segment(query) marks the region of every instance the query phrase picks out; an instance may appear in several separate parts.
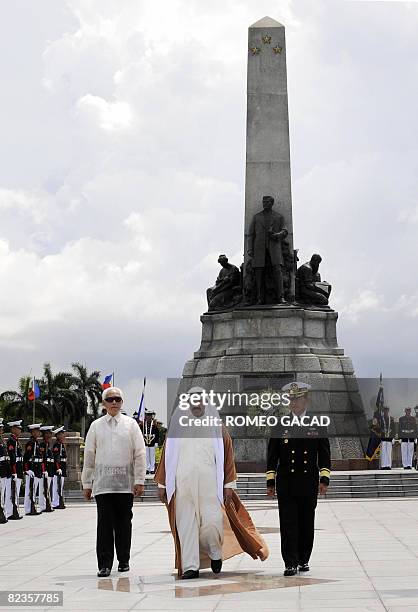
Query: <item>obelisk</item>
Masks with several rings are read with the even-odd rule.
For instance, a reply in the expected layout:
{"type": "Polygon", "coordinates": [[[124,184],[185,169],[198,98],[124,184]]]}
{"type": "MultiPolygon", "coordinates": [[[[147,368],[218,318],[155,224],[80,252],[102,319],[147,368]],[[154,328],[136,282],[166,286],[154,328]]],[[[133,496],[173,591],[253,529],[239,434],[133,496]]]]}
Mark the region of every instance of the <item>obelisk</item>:
{"type": "Polygon", "coordinates": [[[249,27],[248,39],[247,102],[245,210],[245,233],[246,235],[253,215],[262,209],[262,195],[271,195],[276,199],[275,210],[283,214],[289,234],[287,239],[292,253],[293,244],[289,128],[287,82],[285,27],[270,17],[265,17],[249,27]]]}
{"type": "MultiPolygon", "coordinates": [[[[333,436],[331,441],[333,465],[345,469],[361,469],[363,465],[362,437],[367,426],[352,362],[337,342],[337,312],[331,309],[289,300],[286,304],[252,305],[239,303],[231,308],[206,313],[201,316],[202,332],[200,347],[185,365],[179,387],[181,393],[196,385],[217,392],[261,393],[281,390],[284,385],[295,380],[311,384],[311,404],[332,417],[333,436]]],[[[248,40],[246,188],[245,199],[245,231],[247,235],[252,216],[262,210],[262,196],[273,196],[276,202],[274,210],[282,214],[289,234],[286,238],[291,256],[293,252],[293,236],[285,28],[275,20],[265,17],[250,27],[248,40]]],[[[264,429],[238,426],[230,428],[238,470],[243,472],[264,471],[268,440],[264,429]]],[[[240,404],[222,408],[221,416],[232,416],[241,412],[240,404]]],[[[246,240],[245,248],[246,258],[248,245],[246,240]]]]}

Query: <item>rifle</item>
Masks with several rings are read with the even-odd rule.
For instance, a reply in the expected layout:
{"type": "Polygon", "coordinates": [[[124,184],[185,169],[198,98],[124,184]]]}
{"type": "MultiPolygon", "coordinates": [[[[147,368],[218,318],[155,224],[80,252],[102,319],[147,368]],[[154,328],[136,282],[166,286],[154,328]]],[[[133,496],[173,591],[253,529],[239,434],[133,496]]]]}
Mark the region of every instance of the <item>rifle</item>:
{"type": "Polygon", "coordinates": [[[4,510],[2,506],[1,499],[2,495],[0,490],[0,524],[4,524],[4,523],[8,522],[4,510]]]}
{"type": "Polygon", "coordinates": [[[29,488],[30,502],[31,502],[30,509],[30,515],[34,515],[38,514],[36,507],[34,496],[34,477],[30,476],[29,488]]]}
{"type": "Polygon", "coordinates": [[[11,500],[13,509],[12,518],[15,519],[19,519],[21,518],[19,513],[18,506],[18,499],[16,489],[16,482],[14,478],[12,476],[11,487],[11,500]]]}
{"type": "Polygon", "coordinates": [[[59,499],[59,503],[58,508],[61,509],[65,509],[65,506],[62,491],[62,476],[63,475],[59,474],[57,476],[57,486],[59,499]]]}
{"type": "Polygon", "coordinates": [[[48,484],[48,477],[46,472],[44,472],[43,475],[43,483],[44,495],[46,503],[45,512],[52,512],[53,510],[51,506],[51,502],[49,489],[48,484]]]}

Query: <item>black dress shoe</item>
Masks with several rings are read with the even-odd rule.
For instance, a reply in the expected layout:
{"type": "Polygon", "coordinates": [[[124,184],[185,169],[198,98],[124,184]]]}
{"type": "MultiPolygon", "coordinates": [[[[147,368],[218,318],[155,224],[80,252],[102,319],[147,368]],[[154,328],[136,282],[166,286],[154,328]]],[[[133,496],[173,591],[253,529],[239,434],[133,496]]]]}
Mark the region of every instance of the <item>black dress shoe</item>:
{"type": "Polygon", "coordinates": [[[101,568],[97,574],[98,577],[107,577],[110,575],[111,571],[111,569],[109,568],[101,568]]]}
{"type": "Polygon", "coordinates": [[[183,573],[181,578],[184,579],[192,579],[199,578],[199,570],[187,570],[187,571],[183,573]]]}
{"type": "Polygon", "coordinates": [[[42,513],[40,512],[35,511],[37,512],[32,512],[26,513],[26,516],[34,516],[39,515],[42,513]]]}
{"type": "Polygon", "coordinates": [[[298,568],[299,572],[307,572],[311,569],[310,568],[308,563],[303,563],[305,564],[300,564],[298,568]]]}
{"type": "Polygon", "coordinates": [[[126,572],[130,570],[130,568],[129,563],[119,563],[118,567],[118,571],[121,572],[126,572]]]}
{"type": "Polygon", "coordinates": [[[211,568],[213,572],[213,573],[217,574],[220,573],[220,572],[222,568],[222,559],[218,559],[220,560],[211,560],[211,568]]]}
{"type": "Polygon", "coordinates": [[[19,520],[23,518],[23,517],[18,515],[14,516],[13,515],[9,517],[8,516],[8,520],[19,520]]]}
{"type": "Polygon", "coordinates": [[[5,524],[9,521],[8,520],[5,516],[3,519],[3,516],[0,520],[0,524],[5,524]]]}
{"type": "Polygon", "coordinates": [[[297,567],[291,566],[287,567],[286,567],[284,572],[284,576],[293,576],[297,574],[297,567]]]}

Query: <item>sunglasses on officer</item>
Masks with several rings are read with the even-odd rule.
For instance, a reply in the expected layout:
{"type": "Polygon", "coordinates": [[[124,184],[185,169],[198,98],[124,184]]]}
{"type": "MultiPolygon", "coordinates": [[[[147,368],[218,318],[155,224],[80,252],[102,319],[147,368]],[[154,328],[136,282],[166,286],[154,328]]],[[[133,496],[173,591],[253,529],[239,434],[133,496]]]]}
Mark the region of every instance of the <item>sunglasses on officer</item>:
{"type": "Polygon", "coordinates": [[[111,396],[113,397],[109,397],[104,400],[107,403],[112,403],[117,402],[115,403],[120,403],[122,402],[122,398],[118,396],[111,396]]]}

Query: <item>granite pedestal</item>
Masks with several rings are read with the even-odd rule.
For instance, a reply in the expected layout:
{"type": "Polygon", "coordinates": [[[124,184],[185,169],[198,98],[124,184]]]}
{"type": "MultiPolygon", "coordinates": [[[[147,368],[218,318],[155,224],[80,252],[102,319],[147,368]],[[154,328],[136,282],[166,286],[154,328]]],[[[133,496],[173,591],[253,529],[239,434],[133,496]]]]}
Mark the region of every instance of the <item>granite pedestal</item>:
{"type": "MultiPolygon", "coordinates": [[[[245,307],[228,312],[202,314],[202,338],[200,347],[192,359],[186,362],[180,387],[181,392],[195,385],[203,386],[207,390],[239,392],[279,391],[283,385],[297,378],[312,385],[315,409],[330,415],[332,422],[332,435],[331,442],[333,465],[337,469],[339,462],[355,459],[358,470],[361,466],[365,433],[367,426],[351,359],[344,355],[344,350],[338,346],[336,330],[337,312],[327,309],[304,308],[297,306],[245,307]]],[[[267,440],[263,431],[240,427],[229,431],[233,437],[236,460],[239,471],[264,471],[267,440]]],[[[222,416],[235,411],[229,407],[227,411],[222,411],[222,416]]]]}

